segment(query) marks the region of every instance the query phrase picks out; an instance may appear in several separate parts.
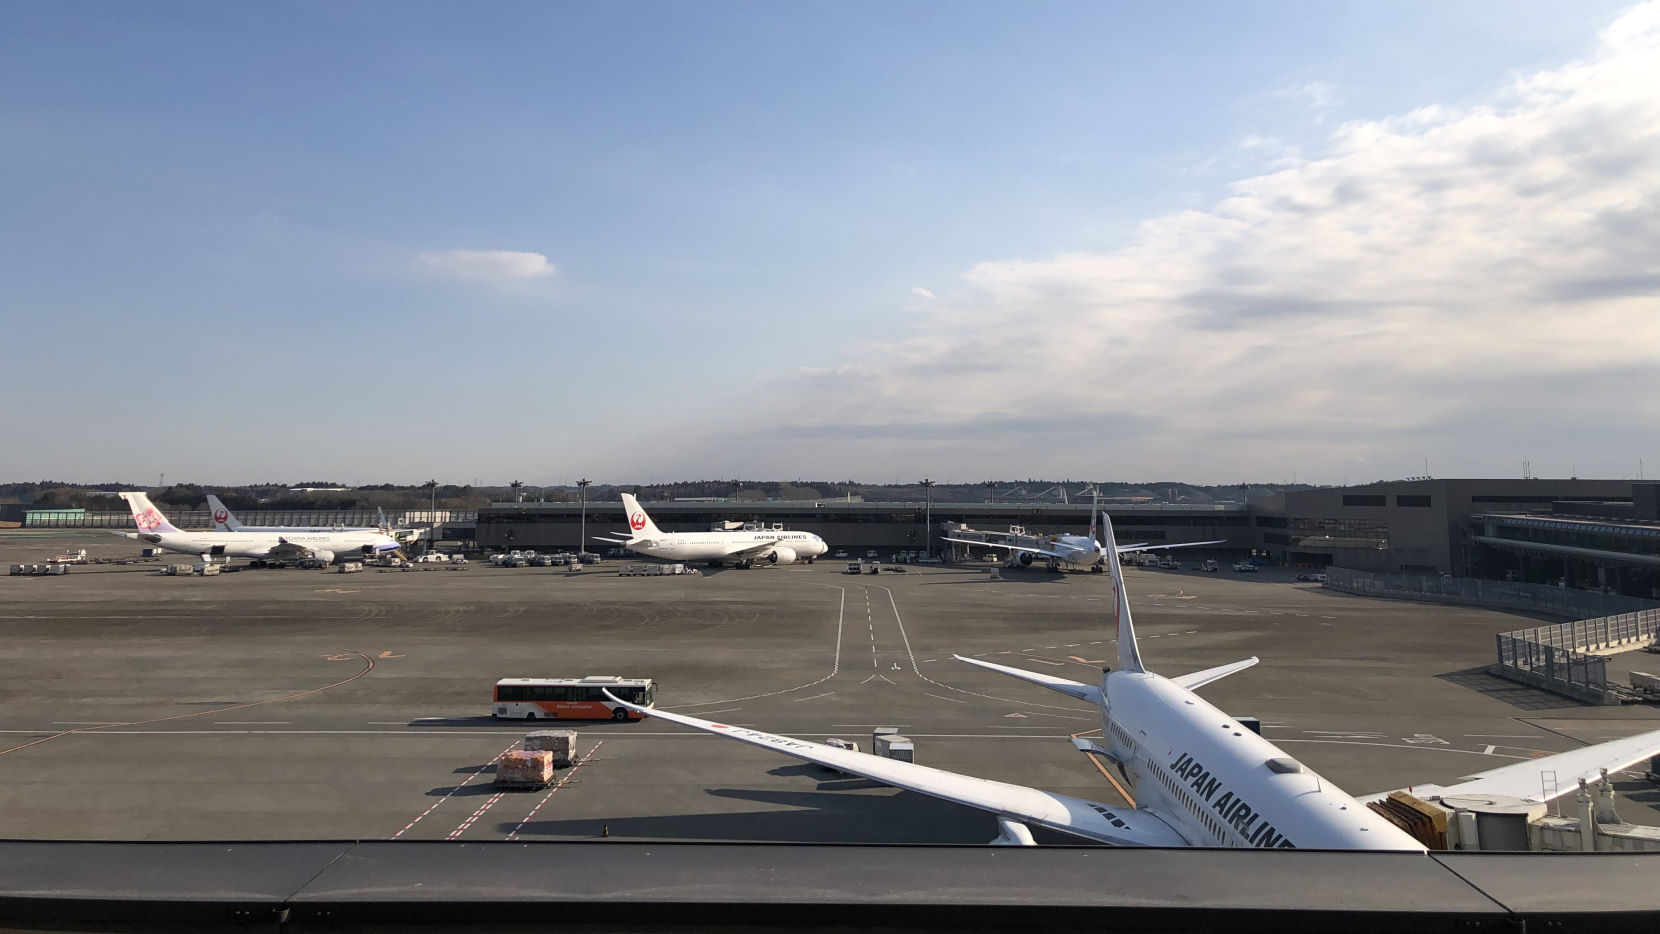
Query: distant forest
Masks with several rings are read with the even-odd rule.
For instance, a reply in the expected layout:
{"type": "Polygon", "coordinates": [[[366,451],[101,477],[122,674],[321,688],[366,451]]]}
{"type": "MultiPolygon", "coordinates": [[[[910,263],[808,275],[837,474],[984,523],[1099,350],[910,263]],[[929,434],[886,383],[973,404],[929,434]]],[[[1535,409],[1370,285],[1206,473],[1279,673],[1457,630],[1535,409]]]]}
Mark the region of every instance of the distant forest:
{"type": "MultiPolygon", "coordinates": [[[[590,484],[585,493],[588,502],[614,501],[620,491],[632,492],[645,501],[706,498],[756,502],[855,499],[878,502],[934,500],[940,502],[1087,502],[1093,486],[1108,501],[1186,504],[1239,503],[1247,494],[1251,501],[1281,492],[1314,488],[1311,484],[1277,483],[1226,485],[1197,485],[1174,481],[989,480],[976,483],[935,483],[929,491],[921,484],[865,484],[854,481],[770,481],[727,479],[639,485],[590,484]]],[[[348,486],[326,481],[308,481],[299,483],[228,486],[181,484],[147,490],[157,505],[199,509],[212,492],[233,509],[348,509],[361,508],[414,509],[434,504],[441,509],[475,509],[493,502],[575,502],[581,495],[576,487],[521,484],[482,486],[443,484],[348,486]]],[[[121,507],[108,493],[146,489],[128,484],[77,484],[44,480],[35,482],[0,483],[0,503],[15,503],[48,508],[81,508],[107,512],[121,507]]]]}

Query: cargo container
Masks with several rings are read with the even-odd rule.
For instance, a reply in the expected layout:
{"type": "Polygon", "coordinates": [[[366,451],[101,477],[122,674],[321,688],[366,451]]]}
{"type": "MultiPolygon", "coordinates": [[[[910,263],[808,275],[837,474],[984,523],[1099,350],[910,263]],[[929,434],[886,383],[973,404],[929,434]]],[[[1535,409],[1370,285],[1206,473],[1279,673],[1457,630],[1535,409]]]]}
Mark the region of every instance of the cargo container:
{"type": "Polygon", "coordinates": [[[878,735],[874,737],[873,753],[880,757],[907,762],[915,762],[914,745],[910,739],[896,733],[878,735]]]}
{"type": "Polygon", "coordinates": [[[523,746],[527,752],[544,751],[551,754],[554,768],[570,767],[575,759],[577,732],[570,730],[545,730],[531,733],[526,736],[523,746]]]}
{"type": "Polygon", "coordinates": [[[554,777],[553,753],[545,750],[525,751],[512,750],[502,754],[497,760],[495,782],[498,787],[515,788],[544,788],[554,777]]]}

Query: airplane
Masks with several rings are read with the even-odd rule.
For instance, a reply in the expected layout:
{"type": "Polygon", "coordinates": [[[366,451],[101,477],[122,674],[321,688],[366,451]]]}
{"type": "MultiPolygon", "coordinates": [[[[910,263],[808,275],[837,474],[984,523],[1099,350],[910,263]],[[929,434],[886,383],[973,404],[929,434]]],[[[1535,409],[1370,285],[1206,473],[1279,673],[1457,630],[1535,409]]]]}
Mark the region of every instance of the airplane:
{"type": "Polygon", "coordinates": [[[415,537],[415,531],[410,529],[391,529],[383,509],[377,509],[381,521],[379,525],[372,527],[349,527],[341,526],[319,527],[271,526],[259,527],[242,525],[215,494],[207,494],[207,499],[216,532],[324,533],[329,532],[380,532],[389,535],[401,543],[407,543],[415,537]]]}
{"type": "Polygon", "coordinates": [[[631,531],[627,539],[593,536],[597,540],[625,547],[639,554],[685,562],[706,561],[713,566],[729,563],[740,569],[747,569],[757,562],[778,565],[803,561],[810,564],[829,549],[821,537],[813,533],[761,528],[751,524],[743,528],[701,532],[665,532],[659,529],[631,493],[622,493],[621,497],[631,531]]]}
{"type": "MultiPolygon", "coordinates": [[[[959,656],[958,660],[1027,681],[1099,707],[1103,740],[1073,739],[1079,750],[1114,766],[1133,788],[1133,805],[1125,807],[957,773],[637,705],[607,695],[611,701],[638,712],[903,789],[991,812],[999,827],[994,845],[1034,845],[1033,825],[1100,843],[1131,846],[1338,849],[1426,852],[1425,845],[1240,722],[1193,693],[1197,688],[1258,664],[1255,657],[1168,679],[1146,669],[1139,652],[1120,563],[1109,551],[1118,668],[1105,670],[1098,686],[959,656]]],[[[1477,773],[1448,786],[1418,785],[1411,792],[1421,799],[1503,795],[1538,803],[1660,753],[1660,729],[1639,735],[1477,773]],[[1561,776],[1560,789],[1545,793],[1539,776],[1546,771],[1561,776]]],[[[1382,800],[1386,793],[1364,796],[1365,801],[1382,800]]]]}
{"type": "Polygon", "coordinates": [[[330,530],[288,529],[279,531],[187,532],[174,527],[143,492],[124,492],[119,495],[128,502],[139,532],[115,532],[111,534],[146,542],[172,552],[199,555],[204,562],[216,557],[239,557],[258,561],[314,558],[331,564],[337,556],[356,555],[370,556],[398,550],[401,546],[395,539],[377,530],[330,530]]]}
{"type": "MultiPolygon", "coordinates": [[[[959,537],[942,536],[944,541],[1002,549],[1010,552],[1010,564],[1028,568],[1039,556],[1046,561],[1048,570],[1057,571],[1064,567],[1089,569],[1090,573],[1101,573],[1104,568],[1105,547],[1097,539],[1099,500],[1098,495],[1092,507],[1090,530],[1086,536],[1061,534],[1037,535],[1026,533],[1020,526],[1012,526],[1008,532],[981,532],[957,525],[953,530],[959,537]]],[[[1155,545],[1151,544],[1116,545],[1117,554],[1146,551],[1225,544],[1223,540],[1155,545]]]]}

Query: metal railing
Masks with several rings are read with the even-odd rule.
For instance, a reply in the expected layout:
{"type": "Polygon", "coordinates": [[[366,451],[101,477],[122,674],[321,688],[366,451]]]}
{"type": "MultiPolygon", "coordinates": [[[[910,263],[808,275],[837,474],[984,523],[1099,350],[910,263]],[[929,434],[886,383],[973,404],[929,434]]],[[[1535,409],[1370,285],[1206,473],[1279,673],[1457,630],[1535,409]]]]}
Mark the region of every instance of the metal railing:
{"type": "MultiPolygon", "coordinates": [[[[381,519],[376,509],[350,509],[249,510],[236,513],[239,521],[250,526],[328,527],[334,526],[375,527],[381,519]]],[[[55,515],[48,513],[25,513],[24,527],[33,529],[62,528],[133,529],[133,518],[130,511],[88,512],[78,515],[55,515]]],[[[387,520],[395,527],[424,526],[432,524],[434,519],[443,524],[476,522],[477,510],[458,510],[440,509],[435,512],[424,509],[386,511],[387,520]]],[[[205,509],[181,509],[165,508],[165,512],[172,523],[181,529],[211,529],[214,523],[211,512],[205,509]]]]}
{"type": "Polygon", "coordinates": [[[1651,643],[1660,635],[1660,610],[1652,609],[1636,612],[1513,631],[1496,635],[1498,661],[1491,670],[1495,674],[1595,703],[1615,702],[1606,675],[1606,658],[1586,652],[1651,643]]]}

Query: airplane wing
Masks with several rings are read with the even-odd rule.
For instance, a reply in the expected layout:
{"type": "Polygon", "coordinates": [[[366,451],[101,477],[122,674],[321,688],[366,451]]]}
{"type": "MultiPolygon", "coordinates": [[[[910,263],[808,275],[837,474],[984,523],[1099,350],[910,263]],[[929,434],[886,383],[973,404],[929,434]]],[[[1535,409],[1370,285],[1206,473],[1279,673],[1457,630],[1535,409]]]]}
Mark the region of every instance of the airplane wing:
{"type": "Polygon", "coordinates": [[[1184,675],[1172,677],[1170,680],[1184,689],[1195,690],[1199,687],[1255,665],[1260,661],[1254,656],[1244,660],[1215,667],[1184,675]]]}
{"type": "Polygon", "coordinates": [[[995,542],[954,538],[944,535],[942,540],[991,548],[996,548],[1029,553],[1051,557],[1061,557],[1057,550],[995,542]]]}
{"type": "MultiPolygon", "coordinates": [[[[1505,795],[1533,802],[1544,802],[1576,790],[1581,779],[1591,784],[1600,781],[1602,769],[1611,772],[1624,770],[1660,753],[1660,729],[1622,739],[1512,764],[1467,776],[1464,781],[1448,786],[1414,785],[1412,793],[1422,798],[1474,795],[1505,795]],[[1548,783],[1542,780],[1542,773],[1554,773],[1555,780],[1548,783]]],[[[1387,797],[1388,792],[1359,799],[1366,802],[1387,797]]]]}
{"type": "Polygon", "coordinates": [[[1226,540],[1215,540],[1217,541],[1194,542],[1167,544],[1141,544],[1117,547],[1118,554],[1122,554],[1134,552],[1156,550],[1195,547],[1213,545],[1226,544],[1226,540]]]}
{"type": "Polygon", "coordinates": [[[760,556],[779,545],[778,539],[764,542],[741,545],[732,545],[723,557],[740,559],[760,556]]]}
{"type": "Polygon", "coordinates": [[[1045,687],[1063,694],[1098,705],[1104,701],[1099,687],[1026,670],[954,655],[954,659],[992,670],[1045,687]]]}
{"type": "Polygon", "coordinates": [[[594,540],[610,543],[627,545],[632,539],[611,538],[595,535],[597,536],[589,536],[594,540]]]}
{"type": "Polygon", "coordinates": [[[958,774],[920,765],[634,705],[605,692],[610,701],[641,713],[753,745],[910,791],[984,810],[1011,820],[1038,825],[1094,841],[1127,846],[1184,847],[1190,845],[1178,832],[1150,811],[1106,805],[1079,798],[958,774]]]}

